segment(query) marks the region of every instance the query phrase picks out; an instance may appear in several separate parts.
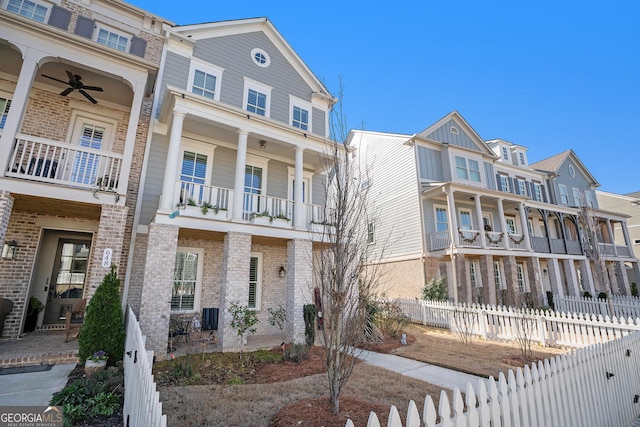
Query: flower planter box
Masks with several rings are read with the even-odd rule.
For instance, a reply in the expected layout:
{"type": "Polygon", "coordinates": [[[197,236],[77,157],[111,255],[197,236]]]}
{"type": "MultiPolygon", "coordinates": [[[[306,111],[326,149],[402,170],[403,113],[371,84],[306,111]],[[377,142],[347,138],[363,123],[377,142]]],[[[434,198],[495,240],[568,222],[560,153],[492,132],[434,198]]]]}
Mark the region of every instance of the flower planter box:
{"type": "Polygon", "coordinates": [[[314,233],[325,234],[327,234],[331,232],[331,227],[333,227],[334,226],[330,225],[315,223],[311,223],[309,227],[309,230],[314,233]]]}
{"type": "Polygon", "coordinates": [[[228,216],[228,210],[218,209],[217,214],[214,209],[208,209],[207,213],[205,214],[202,213],[202,208],[198,206],[185,206],[184,210],[182,214],[186,216],[198,217],[202,217],[207,218],[218,220],[227,220],[228,216]]]}
{"type": "Polygon", "coordinates": [[[253,216],[251,219],[251,223],[255,225],[258,225],[267,226],[271,225],[271,220],[269,216],[253,216]]]}
{"type": "Polygon", "coordinates": [[[282,228],[289,228],[291,227],[290,222],[290,220],[279,218],[273,218],[273,220],[271,223],[272,226],[282,228]]]}
{"type": "Polygon", "coordinates": [[[87,376],[91,376],[100,371],[105,369],[106,368],[107,360],[105,360],[95,361],[87,359],[85,362],[85,368],[84,366],[85,373],[87,376]]]}

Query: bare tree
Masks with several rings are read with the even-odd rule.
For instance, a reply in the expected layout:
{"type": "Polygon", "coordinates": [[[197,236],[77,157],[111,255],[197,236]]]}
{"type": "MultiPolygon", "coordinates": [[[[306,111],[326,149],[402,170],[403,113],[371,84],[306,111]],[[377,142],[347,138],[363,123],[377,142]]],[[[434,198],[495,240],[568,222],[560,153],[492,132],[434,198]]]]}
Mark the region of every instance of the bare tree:
{"type": "Polygon", "coordinates": [[[581,201],[581,206],[578,215],[578,222],[582,236],[583,248],[593,267],[594,278],[599,285],[598,289],[604,289],[608,297],[607,299],[609,311],[612,317],[615,313],[611,299],[611,287],[608,277],[605,259],[600,247],[601,235],[600,228],[601,224],[594,208],[581,201]]]}
{"type": "Polygon", "coordinates": [[[451,314],[452,318],[451,324],[452,328],[465,345],[470,343],[476,331],[478,324],[478,309],[468,304],[456,304],[451,314]]]}
{"type": "Polygon", "coordinates": [[[326,352],[326,363],[332,413],[338,413],[340,408],[339,400],[341,391],[352,373],[360,349],[355,346],[363,341],[368,321],[367,302],[374,299],[378,281],[378,262],[371,263],[371,246],[368,224],[375,223],[376,219],[368,193],[359,186],[368,176],[367,167],[356,157],[352,156],[352,150],[343,143],[347,136],[346,121],[340,101],[333,109],[331,140],[322,161],[327,172],[326,201],[322,218],[312,218],[314,222],[323,224],[324,245],[321,250],[315,252],[313,260],[317,299],[316,304],[320,306],[323,324],[320,332],[322,343],[326,352]]]}

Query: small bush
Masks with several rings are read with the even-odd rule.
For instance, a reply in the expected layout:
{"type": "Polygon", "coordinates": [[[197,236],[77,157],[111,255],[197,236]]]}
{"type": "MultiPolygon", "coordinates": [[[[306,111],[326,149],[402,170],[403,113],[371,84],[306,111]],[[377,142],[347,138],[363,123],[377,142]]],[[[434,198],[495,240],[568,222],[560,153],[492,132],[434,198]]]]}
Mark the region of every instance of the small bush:
{"type": "Polygon", "coordinates": [[[119,292],[120,280],[117,276],[115,265],[111,265],[111,271],[104,278],[102,283],[97,289],[86,309],[85,319],[78,338],[80,363],[84,363],[88,357],[100,350],[104,350],[109,355],[108,364],[113,366],[122,359],[124,351],[125,334],[124,319],[119,292]]]}
{"type": "Polygon", "coordinates": [[[631,285],[631,292],[632,296],[637,297],[638,295],[638,287],[636,282],[632,282],[631,285]]]}
{"type": "Polygon", "coordinates": [[[448,291],[447,286],[446,277],[441,277],[437,278],[432,278],[424,285],[422,297],[426,300],[445,301],[448,299],[448,291]]]}
{"type": "Polygon", "coordinates": [[[375,317],[376,323],[384,336],[389,336],[393,338],[398,338],[411,319],[403,312],[398,302],[396,301],[381,300],[377,303],[377,307],[375,317]]]}
{"type": "Polygon", "coordinates": [[[601,292],[598,294],[598,298],[603,300],[607,300],[608,297],[606,292],[601,292]]]}
{"type": "Polygon", "coordinates": [[[304,360],[308,357],[308,347],[303,344],[299,343],[290,344],[285,346],[284,353],[284,359],[299,363],[304,360]]]}

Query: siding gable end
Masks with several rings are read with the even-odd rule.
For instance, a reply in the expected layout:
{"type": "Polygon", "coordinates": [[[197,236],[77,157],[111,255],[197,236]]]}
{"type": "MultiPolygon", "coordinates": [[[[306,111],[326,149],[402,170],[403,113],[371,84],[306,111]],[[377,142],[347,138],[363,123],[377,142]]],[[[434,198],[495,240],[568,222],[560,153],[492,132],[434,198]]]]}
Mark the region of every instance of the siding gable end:
{"type": "Polygon", "coordinates": [[[458,146],[480,152],[484,152],[487,150],[480,147],[472,137],[467,134],[462,126],[458,124],[455,120],[451,119],[444,124],[425,136],[429,139],[443,143],[458,146]]]}

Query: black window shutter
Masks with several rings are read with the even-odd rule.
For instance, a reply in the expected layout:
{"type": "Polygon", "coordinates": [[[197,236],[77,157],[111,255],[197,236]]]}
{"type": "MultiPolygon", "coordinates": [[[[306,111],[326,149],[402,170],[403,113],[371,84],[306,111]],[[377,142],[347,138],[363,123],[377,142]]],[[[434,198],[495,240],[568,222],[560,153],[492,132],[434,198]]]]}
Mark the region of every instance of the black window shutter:
{"type": "Polygon", "coordinates": [[[504,191],[502,187],[502,182],[500,176],[500,174],[496,174],[497,189],[500,191],[504,191]]]}
{"type": "Polygon", "coordinates": [[[68,28],[71,16],[71,11],[55,5],[52,8],[49,19],[48,24],[55,27],[65,31],[69,29],[68,28]]]}
{"type": "Polygon", "coordinates": [[[529,188],[530,197],[535,200],[537,200],[535,192],[535,188],[534,183],[526,181],[529,188]]]}
{"type": "Polygon", "coordinates": [[[520,195],[520,192],[519,181],[516,179],[513,180],[514,186],[514,193],[520,195]]]}
{"type": "Polygon", "coordinates": [[[146,50],[147,45],[147,41],[141,38],[140,38],[133,36],[131,42],[130,53],[139,57],[144,58],[146,50]]]}
{"type": "Polygon", "coordinates": [[[83,16],[79,16],[76,25],[75,30],[75,34],[90,39],[92,38],[95,25],[95,21],[89,18],[83,16]]]}
{"type": "Polygon", "coordinates": [[[545,186],[543,185],[541,185],[541,189],[543,200],[546,204],[547,202],[547,198],[545,190],[545,186]]]}
{"type": "Polygon", "coordinates": [[[510,190],[511,193],[515,193],[514,188],[514,181],[512,177],[508,177],[509,184],[510,190]]]}

